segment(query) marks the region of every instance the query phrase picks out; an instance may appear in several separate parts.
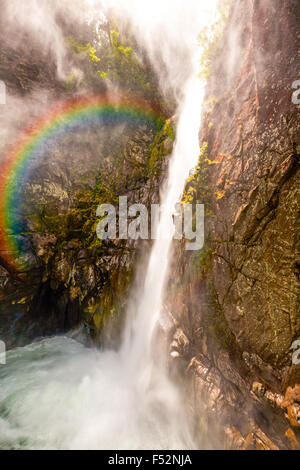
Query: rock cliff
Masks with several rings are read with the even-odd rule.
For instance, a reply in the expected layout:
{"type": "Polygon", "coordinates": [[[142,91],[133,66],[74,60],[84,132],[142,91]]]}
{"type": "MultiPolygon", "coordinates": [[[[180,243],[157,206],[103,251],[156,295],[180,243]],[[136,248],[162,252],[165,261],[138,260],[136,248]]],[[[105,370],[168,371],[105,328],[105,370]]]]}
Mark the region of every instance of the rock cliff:
{"type": "Polygon", "coordinates": [[[300,5],[297,1],[256,0],[234,2],[220,45],[212,60],[211,72],[208,82],[201,134],[201,144],[206,143],[205,150],[206,170],[199,168],[194,184],[195,199],[206,203],[206,246],[202,253],[189,255],[183,252],[179,262],[174,262],[179,276],[187,279],[186,287],[178,289],[169,309],[177,314],[175,323],[181,327],[181,334],[175,333],[175,350],[180,352],[173,357],[183,360],[192,384],[194,399],[192,406],[197,410],[196,426],[206,426],[208,435],[215,436],[220,432],[215,444],[235,448],[273,449],[278,448],[299,448],[300,408],[299,382],[300,378],[300,366],[292,363],[291,343],[300,338],[299,279],[299,214],[300,180],[299,165],[300,143],[299,137],[300,109],[292,101],[292,84],[299,76],[300,5]]]}

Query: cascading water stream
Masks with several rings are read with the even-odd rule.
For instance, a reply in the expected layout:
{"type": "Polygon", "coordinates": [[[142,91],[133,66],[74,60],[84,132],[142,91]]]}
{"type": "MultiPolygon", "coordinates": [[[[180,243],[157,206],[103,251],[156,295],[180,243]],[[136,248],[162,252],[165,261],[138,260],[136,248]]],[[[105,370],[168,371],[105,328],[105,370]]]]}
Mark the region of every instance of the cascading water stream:
{"type": "Polygon", "coordinates": [[[197,77],[195,68],[193,75],[186,85],[184,96],[179,112],[179,119],[177,129],[177,135],[173,153],[171,157],[167,183],[162,195],[162,205],[159,223],[156,232],[156,239],[153,246],[143,286],[139,295],[140,301],[133,314],[129,315],[125,332],[124,342],[120,352],[133,363],[133,371],[139,371],[138,363],[142,367],[148,366],[151,361],[151,340],[155,325],[161,311],[164,291],[168,275],[170,251],[174,232],[174,225],[172,217],[176,204],[180,200],[183,193],[186,180],[197,163],[199,152],[199,136],[200,120],[203,91],[200,81],[197,77]]]}

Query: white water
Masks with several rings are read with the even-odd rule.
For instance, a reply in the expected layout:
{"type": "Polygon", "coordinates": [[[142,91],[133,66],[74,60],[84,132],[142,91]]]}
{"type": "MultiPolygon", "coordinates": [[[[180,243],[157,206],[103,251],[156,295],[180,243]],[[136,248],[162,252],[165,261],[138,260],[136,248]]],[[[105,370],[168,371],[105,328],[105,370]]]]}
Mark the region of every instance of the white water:
{"type": "Polygon", "coordinates": [[[190,79],[186,87],[184,98],[179,113],[179,120],[177,128],[177,135],[174,150],[171,158],[167,183],[162,195],[163,202],[160,220],[157,229],[157,238],[152,249],[143,287],[139,290],[139,298],[135,297],[135,303],[129,313],[121,353],[125,361],[130,360],[127,366],[132,374],[139,375],[143,369],[143,384],[151,380],[151,370],[157,367],[151,351],[152,336],[162,308],[163,296],[168,275],[170,253],[174,231],[172,216],[175,210],[175,205],[181,198],[185,184],[190,172],[196,166],[199,155],[199,141],[200,115],[203,96],[203,90],[196,75],[190,79]]]}
{"type": "Polygon", "coordinates": [[[173,409],[175,391],[166,387],[161,383],[159,388],[147,394],[141,394],[120,359],[120,355],[112,351],[102,352],[88,349],[68,337],[56,337],[9,352],[7,365],[0,369],[1,386],[0,391],[0,449],[152,449],[156,448],[169,449],[189,447],[185,427],[178,422],[179,412],[173,409]],[[178,431],[178,424],[182,427],[182,432],[178,431]],[[167,408],[161,407],[162,402],[167,408]]]}
{"type": "Polygon", "coordinates": [[[162,307],[164,289],[168,276],[169,259],[173,233],[172,215],[176,203],[180,200],[189,171],[196,165],[199,154],[198,136],[203,92],[196,74],[196,62],[190,78],[184,86],[183,98],[178,110],[178,123],[175,146],[170,162],[169,177],[162,197],[163,209],[157,232],[158,240],[154,243],[142,288],[135,297],[138,302],[131,306],[122,344],[118,352],[109,351],[101,352],[87,349],[69,338],[63,337],[48,339],[8,353],[7,365],[0,369],[1,386],[0,393],[0,448],[110,449],[172,449],[193,448],[194,444],[179,391],[167,376],[164,357],[153,356],[153,332],[162,307]]]}

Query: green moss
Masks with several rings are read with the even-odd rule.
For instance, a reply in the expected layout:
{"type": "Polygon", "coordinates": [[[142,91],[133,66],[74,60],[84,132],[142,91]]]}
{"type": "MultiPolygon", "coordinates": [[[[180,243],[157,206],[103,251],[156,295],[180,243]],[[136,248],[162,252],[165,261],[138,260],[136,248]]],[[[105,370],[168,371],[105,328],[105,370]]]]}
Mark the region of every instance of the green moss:
{"type": "Polygon", "coordinates": [[[91,62],[96,63],[100,62],[101,59],[96,55],[96,48],[92,47],[90,43],[88,43],[85,45],[79,44],[74,38],[70,37],[65,39],[71,46],[74,52],[78,54],[81,53],[85,53],[90,60],[91,62]]]}
{"type": "Polygon", "coordinates": [[[170,120],[166,120],[163,130],[165,136],[166,134],[173,142],[175,139],[175,132],[173,127],[171,123],[170,124],[170,120]]]}
{"type": "Polygon", "coordinates": [[[165,156],[169,155],[172,151],[173,145],[175,138],[175,132],[170,120],[166,120],[164,124],[157,134],[151,147],[151,151],[150,156],[148,162],[148,169],[151,175],[159,175],[161,172],[161,166],[165,156]]]}
{"type": "Polygon", "coordinates": [[[76,36],[65,38],[72,52],[81,57],[78,59],[84,62],[86,85],[91,85],[95,87],[101,86],[105,89],[108,81],[124,94],[127,94],[142,98],[161,109],[173,112],[175,105],[173,100],[169,98],[167,102],[159,91],[159,85],[157,76],[154,72],[146,53],[136,42],[133,36],[128,28],[122,28],[122,33],[118,30],[118,26],[115,19],[111,19],[105,24],[99,23],[92,34],[89,42],[82,44],[76,36]]]}
{"type": "Polygon", "coordinates": [[[204,142],[200,150],[200,154],[197,166],[195,170],[188,179],[187,182],[183,198],[183,203],[205,204],[206,216],[211,215],[211,204],[213,196],[213,191],[209,179],[210,166],[217,163],[209,159],[208,146],[206,142],[204,142]]]}
{"type": "Polygon", "coordinates": [[[221,45],[221,41],[228,16],[231,0],[223,0],[218,2],[216,20],[209,26],[204,27],[199,35],[199,45],[201,49],[200,68],[200,78],[206,80],[209,76],[211,72],[211,67],[214,60],[221,45]]]}

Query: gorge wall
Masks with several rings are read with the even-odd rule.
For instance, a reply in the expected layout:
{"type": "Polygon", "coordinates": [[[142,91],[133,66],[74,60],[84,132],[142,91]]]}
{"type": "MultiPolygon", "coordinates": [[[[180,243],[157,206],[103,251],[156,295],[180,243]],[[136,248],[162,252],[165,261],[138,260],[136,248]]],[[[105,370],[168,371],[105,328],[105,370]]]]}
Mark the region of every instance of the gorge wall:
{"type": "MultiPolygon", "coordinates": [[[[26,258],[26,266],[23,272],[14,271],[6,262],[0,252],[0,334],[8,348],[24,345],[36,338],[68,331],[81,325],[84,331],[83,338],[85,342],[95,341],[99,345],[101,331],[108,320],[113,319],[115,333],[121,330],[122,312],[126,311],[127,289],[132,279],[135,261],[143,247],[143,241],[137,240],[99,241],[95,230],[100,219],[96,217],[97,206],[108,203],[118,207],[118,196],[128,196],[128,205],[139,202],[148,206],[159,201],[159,189],[166,167],[166,157],[171,151],[174,138],[171,121],[163,118],[159,129],[146,122],[116,124],[106,127],[100,124],[78,132],[66,133],[44,151],[22,187],[22,207],[16,208],[24,220],[21,233],[14,235],[23,241],[26,258]]],[[[147,101],[152,94],[151,80],[157,80],[150,68],[130,56],[132,49],[119,44],[116,31],[112,32],[104,24],[108,42],[100,52],[107,57],[108,67],[121,83],[111,83],[103,71],[104,77],[98,73],[98,58],[88,42],[93,40],[93,30],[84,23],[65,23],[59,15],[56,19],[64,46],[64,69],[82,71],[77,78],[71,73],[58,76],[54,44],[49,51],[41,37],[19,25],[18,33],[12,42],[9,38],[5,16],[1,17],[0,78],[5,84],[7,92],[7,103],[2,106],[0,118],[1,132],[0,148],[2,160],[29,125],[39,119],[55,105],[90,94],[105,96],[117,89],[120,94],[131,95],[128,86],[134,86],[136,95],[147,101]],[[131,81],[127,80],[128,68],[131,74],[131,81]]],[[[18,253],[11,254],[18,258],[18,253]]]]}
{"type": "Polygon", "coordinates": [[[200,139],[202,144],[206,143],[203,159],[207,163],[205,173],[199,166],[197,175],[189,190],[195,201],[206,202],[206,246],[202,255],[181,253],[180,261],[174,261],[178,276],[188,281],[184,287],[169,286],[175,297],[170,304],[170,311],[175,312],[175,333],[171,346],[171,355],[186,371],[191,380],[191,386],[194,397],[191,404],[197,415],[195,425],[199,432],[205,428],[212,441],[230,448],[257,449],[300,448],[300,366],[292,363],[292,343],[300,338],[299,279],[299,194],[300,184],[299,161],[300,147],[299,130],[300,120],[299,107],[292,102],[292,83],[299,78],[300,5],[298,1],[282,0],[235,1],[222,40],[212,59],[211,70],[206,93],[206,102],[200,139]]]}

